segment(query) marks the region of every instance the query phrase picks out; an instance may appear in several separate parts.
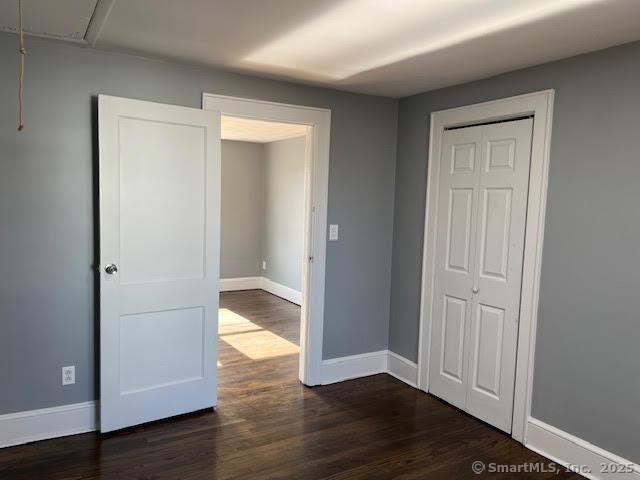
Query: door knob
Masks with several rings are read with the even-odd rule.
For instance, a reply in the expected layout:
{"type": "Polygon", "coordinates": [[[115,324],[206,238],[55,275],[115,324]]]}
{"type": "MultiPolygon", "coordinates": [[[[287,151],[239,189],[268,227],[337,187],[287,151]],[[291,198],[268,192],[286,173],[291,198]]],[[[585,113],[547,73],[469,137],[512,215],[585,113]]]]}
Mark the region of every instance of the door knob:
{"type": "Polygon", "coordinates": [[[473,287],[472,289],[472,293],[474,294],[478,294],[479,293],[479,289],[477,287],[473,287]]]}
{"type": "Polygon", "coordinates": [[[105,271],[106,273],[111,275],[118,271],[117,265],[114,264],[110,264],[105,267],[105,271]]]}

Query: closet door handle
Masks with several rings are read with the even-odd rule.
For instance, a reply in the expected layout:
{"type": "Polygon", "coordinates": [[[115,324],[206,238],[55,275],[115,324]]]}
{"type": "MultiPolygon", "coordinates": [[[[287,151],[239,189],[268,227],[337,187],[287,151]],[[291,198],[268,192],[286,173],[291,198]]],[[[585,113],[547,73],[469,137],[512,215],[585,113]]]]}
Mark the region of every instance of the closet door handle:
{"type": "Polygon", "coordinates": [[[477,287],[473,287],[472,289],[472,293],[474,294],[478,294],[479,293],[479,289],[477,287]]]}

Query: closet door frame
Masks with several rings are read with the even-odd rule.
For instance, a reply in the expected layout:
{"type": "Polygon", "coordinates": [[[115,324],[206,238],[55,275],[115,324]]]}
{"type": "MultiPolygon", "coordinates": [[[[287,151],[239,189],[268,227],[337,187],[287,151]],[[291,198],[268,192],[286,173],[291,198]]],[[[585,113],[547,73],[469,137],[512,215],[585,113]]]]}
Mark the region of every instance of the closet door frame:
{"type": "Polygon", "coordinates": [[[437,216],[442,135],[446,128],[468,126],[532,115],[534,119],[532,135],[531,158],[524,253],[520,306],[520,316],[517,349],[512,430],[512,437],[522,443],[526,442],[527,425],[530,418],[536,332],[539,296],[541,261],[546,208],[554,95],[555,90],[546,90],[447,110],[432,112],[430,120],[430,130],[424,236],[418,360],[418,387],[425,392],[429,392],[429,367],[435,266],[435,249],[438,220],[437,216]]]}

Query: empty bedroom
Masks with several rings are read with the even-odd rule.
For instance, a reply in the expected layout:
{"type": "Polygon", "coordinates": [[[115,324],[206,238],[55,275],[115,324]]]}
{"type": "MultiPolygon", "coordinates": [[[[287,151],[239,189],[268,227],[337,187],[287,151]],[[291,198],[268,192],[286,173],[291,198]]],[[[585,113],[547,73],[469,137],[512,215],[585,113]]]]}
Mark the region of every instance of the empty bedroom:
{"type": "Polygon", "coordinates": [[[555,479],[640,480],[640,274],[640,149],[640,0],[0,0],[0,365],[0,480],[411,479],[555,479]]]}

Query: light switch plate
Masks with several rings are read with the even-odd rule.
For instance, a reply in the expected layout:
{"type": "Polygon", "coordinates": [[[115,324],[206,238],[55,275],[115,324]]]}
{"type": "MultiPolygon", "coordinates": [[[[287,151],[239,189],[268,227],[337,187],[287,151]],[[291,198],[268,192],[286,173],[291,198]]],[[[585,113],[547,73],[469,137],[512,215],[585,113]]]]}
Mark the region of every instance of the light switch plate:
{"type": "Polygon", "coordinates": [[[329,239],[330,241],[334,241],[338,240],[339,236],[339,228],[338,224],[330,224],[329,229],[329,239]]]}

